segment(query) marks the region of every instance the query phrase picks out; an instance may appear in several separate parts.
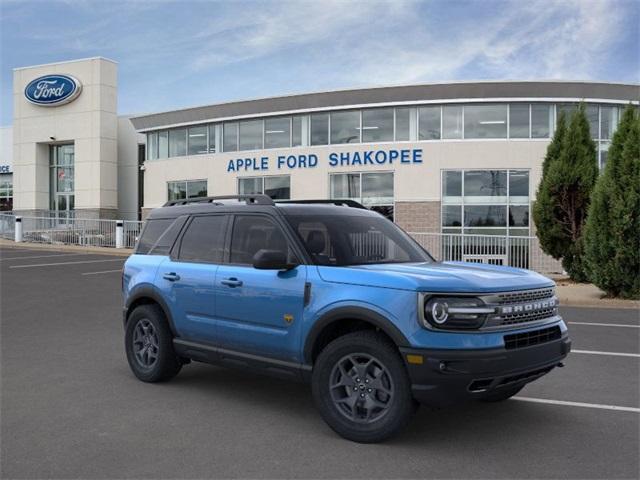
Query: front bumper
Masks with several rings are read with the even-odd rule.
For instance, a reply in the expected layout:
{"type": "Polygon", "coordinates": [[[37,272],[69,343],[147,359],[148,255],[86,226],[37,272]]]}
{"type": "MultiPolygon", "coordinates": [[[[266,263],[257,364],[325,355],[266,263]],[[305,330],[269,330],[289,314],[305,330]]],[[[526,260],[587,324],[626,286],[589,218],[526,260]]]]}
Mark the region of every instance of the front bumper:
{"type": "Polygon", "coordinates": [[[566,332],[559,339],[536,345],[508,350],[504,348],[467,350],[427,349],[404,347],[400,349],[412,383],[412,392],[415,399],[421,403],[433,406],[445,406],[468,400],[479,399],[499,389],[521,386],[538,378],[555,368],[569,354],[571,347],[571,342],[566,332]]]}

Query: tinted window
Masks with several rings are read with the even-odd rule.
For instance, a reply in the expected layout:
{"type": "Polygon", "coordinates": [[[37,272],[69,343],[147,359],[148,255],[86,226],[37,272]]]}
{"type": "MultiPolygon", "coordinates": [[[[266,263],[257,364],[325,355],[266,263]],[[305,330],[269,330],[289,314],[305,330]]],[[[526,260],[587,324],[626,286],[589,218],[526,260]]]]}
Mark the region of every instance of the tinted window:
{"type": "Polygon", "coordinates": [[[168,255],[188,216],[182,216],[177,219],[161,234],[159,238],[151,248],[148,254],[155,255],[168,255]]]}
{"type": "Polygon", "coordinates": [[[263,120],[252,120],[248,121],[240,122],[239,126],[240,150],[254,150],[263,148],[263,120]]]}
{"type": "Polygon", "coordinates": [[[395,141],[406,141],[410,140],[410,122],[411,112],[410,108],[397,108],[395,112],[396,117],[395,120],[396,121],[395,128],[395,141]]]}
{"type": "Polygon", "coordinates": [[[472,139],[483,138],[507,138],[507,106],[504,104],[496,104],[494,105],[479,105],[465,106],[464,113],[464,137],[472,139]]]}
{"type": "Polygon", "coordinates": [[[182,156],[186,155],[187,149],[186,135],[187,131],[184,128],[182,129],[169,130],[169,156],[172,157],[178,156],[182,156]]]}
{"type": "Polygon", "coordinates": [[[440,139],[441,121],[441,110],[440,106],[431,106],[429,107],[424,107],[419,109],[419,140],[429,140],[440,139]]]}
{"type": "Polygon", "coordinates": [[[548,138],[550,134],[553,115],[553,111],[549,105],[539,104],[533,104],[531,107],[531,134],[532,138],[548,138]]]}
{"type": "Polygon", "coordinates": [[[331,113],[330,126],[331,124],[331,144],[357,143],[360,142],[360,111],[347,111],[345,112],[335,112],[331,113]]]}
{"type": "Polygon", "coordinates": [[[366,109],[362,111],[362,142],[393,141],[393,134],[394,110],[391,108],[386,108],[382,109],[366,109]]]}
{"type": "Polygon", "coordinates": [[[136,254],[147,254],[151,248],[165,231],[174,221],[176,219],[151,219],[147,221],[138,243],[136,250],[136,254]]]}
{"type": "Polygon", "coordinates": [[[223,254],[224,244],[224,236],[227,217],[223,215],[218,215],[214,216],[202,216],[194,217],[183,236],[180,247],[179,259],[182,260],[207,263],[221,263],[223,254]]]}
{"type": "Polygon", "coordinates": [[[207,126],[201,126],[199,127],[193,127],[189,128],[188,133],[188,154],[191,155],[202,154],[207,153],[207,126]]]}
{"type": "Polygon", "coordinates": [[[529,104],[511,104],[509,107],[509,134],[510,138],[529,138],[529,104]]]}
{"type": "Polygon", "coordinates": [[[282,118],[270,118],[265,120],[265,129],[264,136],[265,148],[274,148],[289,147],[291,139],[290,137],[291,131],[291,117],[284,117],[282,118]]]}
{"type": "Polygon", "coordinates": [[[328,144],[328,124],[329,114],[314,114],[310,116],[311,126],[310,130],[311,136],[311,145],[324,145],[328,144]]]}
{"type": "Polygon", "coordinates": [[[345,215],[316,215],[312,216],[290,216],[286,217],[299,236],[308,253],[316,264],[330,266],[344,266],[364,264],[419,262],[431,261],[430,257],[421,249],[401,230],[391,222],[378,215],[357,216],[345,215]]]}
{"type": "Polygon", "coordinates": [[[276,250],[286,252],[291,256],[286,238],[281,228],[269,219],[262,216],[240,215],[235,218],[233,229],[231,242],[230,263],[235,264],[252,264],[254,255],[262,249],[276,250]]]}

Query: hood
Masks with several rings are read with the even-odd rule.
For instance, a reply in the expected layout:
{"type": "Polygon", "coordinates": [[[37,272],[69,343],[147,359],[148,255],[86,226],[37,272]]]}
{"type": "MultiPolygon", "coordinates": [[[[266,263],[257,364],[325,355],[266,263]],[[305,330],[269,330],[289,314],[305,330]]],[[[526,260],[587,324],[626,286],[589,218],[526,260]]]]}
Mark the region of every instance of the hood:
{"type": "Polygon", "coordinates": [[[417,291],[442,292],[471,292],[486,293],[540,288],[554,285],[553,281],[533,271],[509,267],[459,262],[440,262],[426,263],[414,263],[363,265],[344,267],[318,267],[321,278],[328,282],[417,291]]]}

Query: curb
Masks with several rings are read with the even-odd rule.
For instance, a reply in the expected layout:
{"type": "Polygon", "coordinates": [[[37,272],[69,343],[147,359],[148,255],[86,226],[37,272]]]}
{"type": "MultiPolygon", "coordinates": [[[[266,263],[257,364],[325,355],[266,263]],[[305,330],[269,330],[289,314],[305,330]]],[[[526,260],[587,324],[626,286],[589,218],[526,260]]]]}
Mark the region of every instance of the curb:
{"type": "Polygon", "coordinates": [[[129,256],[133,253],[133,249],[120,249],[105,247],[95,247],[68,245],[46,244],[39,244],[23,242],[19,243],[4,239],[0,239],[0,246],[16,249],[26,249],[48,251],[66,251],[116,256],[129,256]]]}

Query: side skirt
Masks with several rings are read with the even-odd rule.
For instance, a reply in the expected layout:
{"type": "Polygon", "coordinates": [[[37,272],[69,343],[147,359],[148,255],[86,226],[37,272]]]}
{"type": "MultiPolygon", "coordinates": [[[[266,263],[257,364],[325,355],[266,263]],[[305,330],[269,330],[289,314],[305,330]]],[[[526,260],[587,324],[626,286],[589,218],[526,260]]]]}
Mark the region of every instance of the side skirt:
{"type": "Polygon", "coordinates": [[[210,345],[174,338],[173,342],[175,352],[180,356],[196,361],[233,368],[248,370],[253,372],[290,380],[305,382],[309,380],[312,369],[311,365],[290,362],[252,354],[225,349],[210,345]]]}

